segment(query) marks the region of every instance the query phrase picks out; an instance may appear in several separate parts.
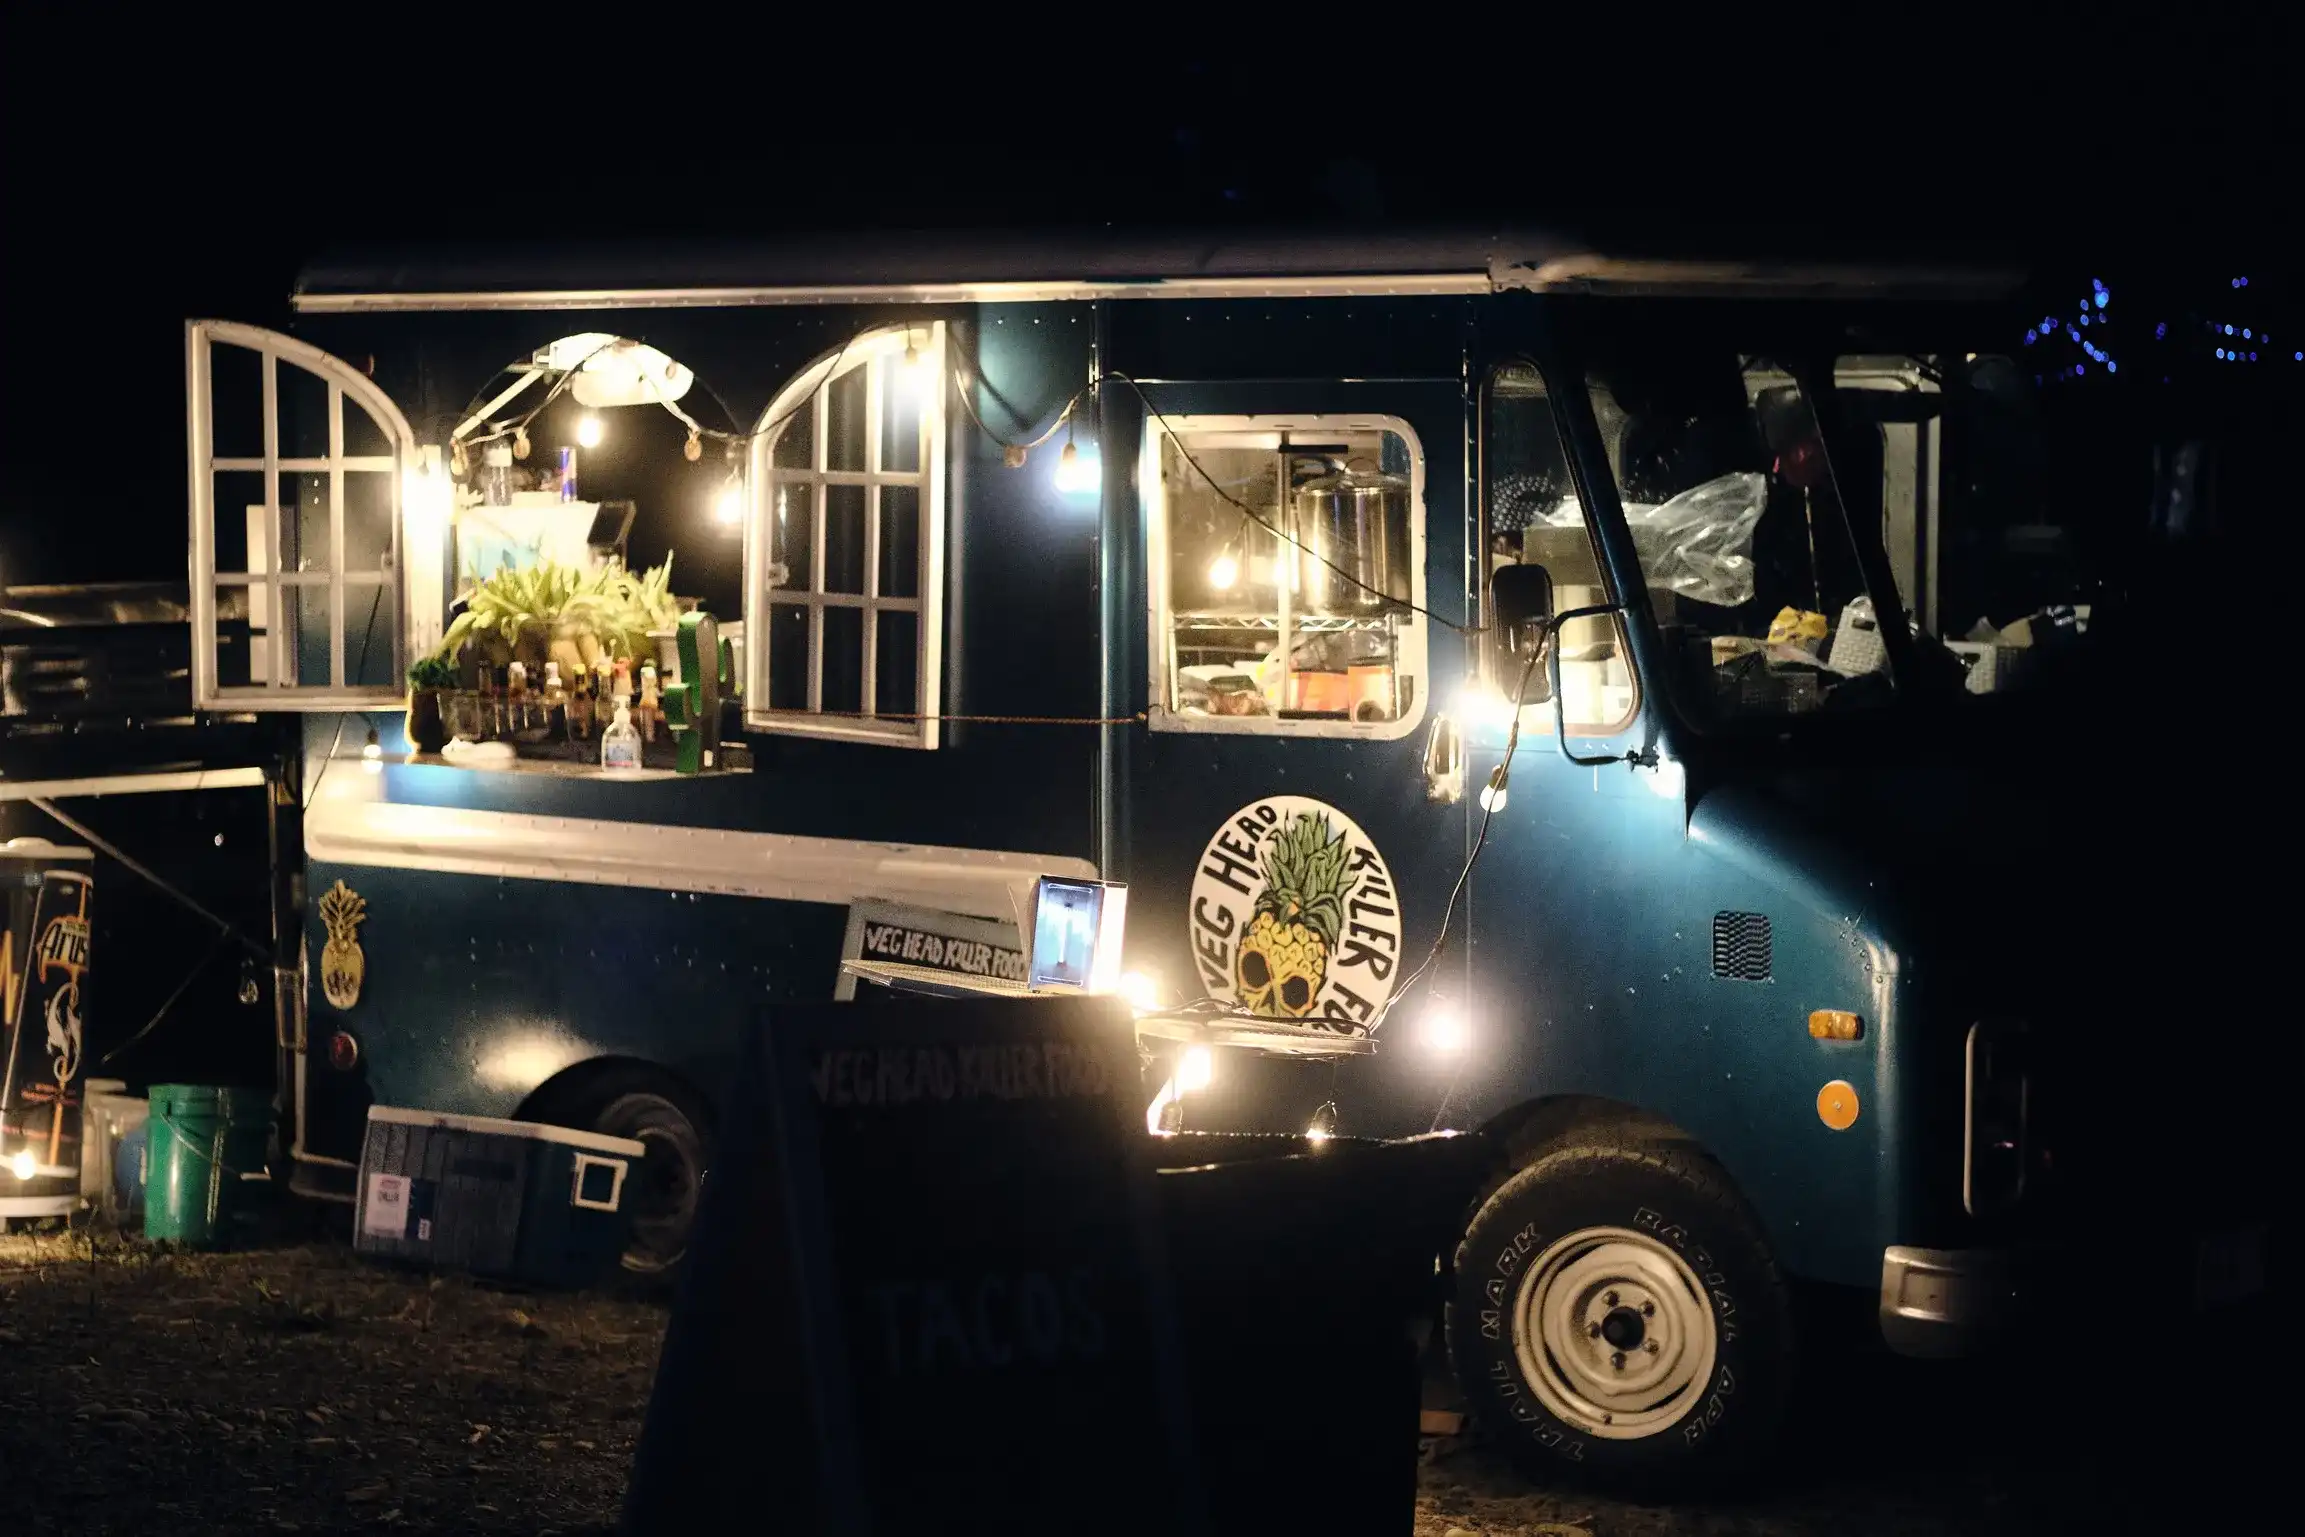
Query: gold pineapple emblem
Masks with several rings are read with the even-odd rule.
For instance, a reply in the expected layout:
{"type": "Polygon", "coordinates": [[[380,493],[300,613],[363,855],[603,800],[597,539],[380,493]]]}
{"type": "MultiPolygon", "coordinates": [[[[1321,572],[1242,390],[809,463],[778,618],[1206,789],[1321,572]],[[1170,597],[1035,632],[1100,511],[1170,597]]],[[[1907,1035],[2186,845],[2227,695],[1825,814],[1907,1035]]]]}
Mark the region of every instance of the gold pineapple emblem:
{"type": "Polygon", "coordinates": [[[1260,864],[1265,884],[1255,900],[1254,915],[1235,962],[1236,993],[1243,1006],[1259,1016],[1301,1018],[1311,1013],[1324,982],[1327,964],[1343,925],[1349,851],[1344,833],[1333,834],[1326,814],[1301,811],[1267,841],[1260,864]]]}
{"type": "Polygon", "coordinates": [[[321,978],[324,997],[335,1008],[347,1010],[356,1005],[364,978],[365,958],[357,938],[357,929],[365,915],[365,900],[338,880],[322,898],[318,908],[328,936],[321,952],[321,978]]]}

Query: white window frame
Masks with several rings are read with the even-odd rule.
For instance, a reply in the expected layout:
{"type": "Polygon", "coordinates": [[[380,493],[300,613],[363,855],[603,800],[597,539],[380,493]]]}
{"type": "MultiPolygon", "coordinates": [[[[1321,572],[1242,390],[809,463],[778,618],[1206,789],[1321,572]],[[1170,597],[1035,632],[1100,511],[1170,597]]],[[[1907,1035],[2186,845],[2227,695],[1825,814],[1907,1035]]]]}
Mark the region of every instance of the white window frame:
{"type": "Polygon", "coordinates": [[[1430,663],[1426,554],[1426,458],[1418,435],[1405,419],[1382,414],[1332,413],[1303,415],[1171,415],[1146,421],[1137,476],[1146,524],[1148,588],[1148,727],[1153,731],[1269,737],[1312,737],[1367,741],[1400,739],[1418,730],[1430,707],[1435,684],[1430,663]],[[1328,720],[1288,720],[1273,716],[1202,716],[1169,709],[1175,631],[1166,499],[1161,470],[1163,445],[1167,436],[1222,437],[1226,446],[1278,448],[1281,435],[1347,432],[1390,431],[1404,441],[1410,457],[1410,555],[1412,611],[1400,617],[1395,671],[1416,679],[1409,708],[1393,721],[1367,724],[1328,720]]]}
{"type": "Polygon", "coordinates": [[[414,432],[391,398],[354,366],[294,337],[255,326],[216,321],[191,321],[186,326],[193,693],[195,708],[324,711],[392,706],[405,698],[404,678],[411,640],[439,634],[441,614],[414,612],[423,584],[409,582],[410,557],[424,555],[410,535],[404,479],[419,459],[414,432]],[[214,451],[211,349],[217,342],[258,353],[262,369],[263,452],[256,456],[218,456],[214,451]],[[217,660],[217,587],[241,586],[268,594],[277,621],[267,626],[267,682],[228,687],[219,684],[217,660]],[[329,484],[330,558],[326,571],[283,571],[276,545],[280,518],[279,487],[282,474],[326,475],[329,484]],[[264,478],[264,531],[250,553],[251,571],[217,572],[216,475],[258,471],[264,478]],[[345,568],[345,475],[352,472],[387,473],[391,535],[383,569],[353,571],[345,568]],[[391,595],[386,684],[357,687],[346,682],[347,590],[354,583],[383,586],[391,595]],[[284,457],[280,443],[278,372],[284,366],[303,370],[327,384],[330,447],[323,457],[284,457]],[[292,684],[285,624],[278,622],[293,589],[325,586],[331,594],[328,682],[292,684]],[[354,405],[366,411],[387,440],[389,452],[379,455],[347,455],[343,413],[354,405]]]}
{"type": "Polygon", "coordinates": [[[946,327],[935,321],[865,333],[809,365],[777,396],[755,426],[748,472],[749,505],[745,528],[746,726],[760,731],[925,749],[938,747],[944,607],[946,327]],[[825,610],[838,607],[862,611],[862,705],[867,717],[881,705],[877,698],[879,614],[896,610],[916,614],[918,719],[879,719],[822,715],[825,610]],[[900,363],[908,345],[937,387],[922,404],[919,471],[880,470],[884,372],[900,363]],[[921,498],[918,598],[880,596],[880,487],[914,486],[921,498]],[[827,488],[846,484],[866,488],[863,595],[823,592],[827,488]],[[807,608],[810,636],[809,708],[802,710],[769,708],[771,602],[807,608]],[[806,585],[772,589],[769,585],[772,519],[779,485],[810,484],[815,522],[806,585]],[[829,385],[859,368],[867,369],[866,470],[825,470],[829,385]],[[774,461],[778,433],[765,430],[795,415],[804,402],[813,402],[810,469],[778,468],[774,461]]]}

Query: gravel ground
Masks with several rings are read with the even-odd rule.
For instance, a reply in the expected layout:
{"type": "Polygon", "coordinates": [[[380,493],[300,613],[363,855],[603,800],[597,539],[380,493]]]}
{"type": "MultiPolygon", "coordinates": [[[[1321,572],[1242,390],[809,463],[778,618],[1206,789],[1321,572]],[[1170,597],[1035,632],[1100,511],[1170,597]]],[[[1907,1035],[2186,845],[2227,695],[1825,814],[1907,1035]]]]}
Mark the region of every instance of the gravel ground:
{"type": "MultiPolygon", "coordinates": [[[[164,1253],[140,1242],[75,1234],[0,1238],[0,1465],[9,1531],[162,1534],[364,1531],[601,1534],[613,1531],[666,1319],[662,1306],[614,1296],[536,1294],[373,1266],[328,1240],[227,1255],[164,1253]]],[[[1795,1453],[1766,1486],[1740,1498],[1650,1507],[1565,1488],[1531,1489],[1471,1436],[1425,1442],[1416,1537],[1663,1537],[1674,1533],[1721,1537],[1911,1537],[2066,1529],[2042,1512],[2079,1508],[2060,1486],[2063,1463],[2037,1455],[2053,1432],[2025,1422],[1977,1374],[1855,1355],[1822,1367],[1835,1380],[1811,1386],[1812,1413],[1792,1428],[1795,1453]]],[[[2217,1530],[2181,1508],[2167,1518],[2097,1527],[2191,1533],[2217,1530]]]]}

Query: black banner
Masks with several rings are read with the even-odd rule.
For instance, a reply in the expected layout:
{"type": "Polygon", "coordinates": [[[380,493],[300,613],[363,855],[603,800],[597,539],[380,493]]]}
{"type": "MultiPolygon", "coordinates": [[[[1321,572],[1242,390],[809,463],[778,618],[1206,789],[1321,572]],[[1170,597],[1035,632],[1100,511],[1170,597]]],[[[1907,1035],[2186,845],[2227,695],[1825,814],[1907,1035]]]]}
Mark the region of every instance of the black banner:
{"type": "Polygon", "coordinates": [[[0,1076],[0,1170],[13,1177],[0,1180],[0,1195],[52,1193],[48,1187],[62,1183],[65,1194],[78,1191],[81,1124],[81,1081],[84,1076],[84,988],[89,966],[93,883],[86,873],[53,869],[42,872],[36,892],[13,889],[0,974],[6,981],[6,1061],[0,1076]]]}
{"type": "Polygon", "coordinates": [[[1164,1537],[1201,1530],[1202,1513],[1153,1194],[1134,1039],[1126,1009],[1105,998],[869,1002],[773,1010],[761,1021],[744,1109],[714,1163],[686,1288],[671,1323],[624,1517],[627,1532],[760,1529],[873,1532],[1074,1530],[1089,1509],[1099,1532],[1164,1537]]]}

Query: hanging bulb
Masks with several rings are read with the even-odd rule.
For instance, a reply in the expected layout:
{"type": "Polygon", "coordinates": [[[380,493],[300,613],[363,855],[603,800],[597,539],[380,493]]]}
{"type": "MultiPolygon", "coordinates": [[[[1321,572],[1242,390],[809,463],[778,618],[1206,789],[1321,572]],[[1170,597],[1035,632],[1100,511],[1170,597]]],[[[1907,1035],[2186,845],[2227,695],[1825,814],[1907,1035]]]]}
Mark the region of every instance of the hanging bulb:
{"type": "Polygon", "coordinates": [[[365,770],[371,773],[380,773],[382,765],[382,752],[377,730],[372,727],[367,731],[365,744],[361,754],[365,770]]]}
{"type": "Polygon", "coordinates": [[[1478,802],[1485,813],[1493,814],[1503,811],[1508,801],[1507,776],[1504,766],[1500,765],[1492,773],[1488,782],[1479,793],[1478,802]]]}
{"type": "Polygon", "coordinates": [[[716,523],[732,528],[741,523],[744,510],[744,488],[742,474],[732,469],[715,499],[713,511],[716,523]]]}
{"type": "Polygon", "coordinates": [[[18,1152],[8,1162],[7,1167],[17,1180],[30,1181],[38,1171],[38,1163],[33,1153],[28,1150],[18,1152]]]}
{"type": "Polygon", "coordinates": [[[1004,444],[1004,466],[1011,469],[1022,469],[1027,462],[1028,449],[1022,444],[1004,444]]]}
{"type": "Polygon", "coordinates": [[[530,441],[523,426],[515,429],[513,440],[513,454],[515,459],[524,461],[529,458],[531,450],[530,441]]]}
{"type": "Polygon", "coordinates": [[[700,461],[702,454],[702,444],[700,435],[697,429],[691,427],[683,447],[684,458],[691,463],[700,461]]]}
{"type": "Polygon", "coordinates": [[[1081,454],[1072,441],[1068,441],[1062,449],[1054,479],[1057,489],[1070,494],[1098,490],[1101,480],[1100,466],[1095,458],[1081,454]]]}
{"type": "Polygon", "coordinates": [[[1208,573],[1209,585],[1216,591],[1229,591],[1238,579],[1238,562],[1229,549],[1212,561],[1208,573]]]}
{"type": "Polygon", "coordinates": [[[579,446],[588,449],[597,447],[602,440],[604,429],[600,420],[596,415],[588,414],[579,419],[577,431],[577,439],[579,446]]]}
{"type": "Polygon", "coordinates": [[[450,471],[453,478],[462,479],[468,475],[469,463],[463,441],[459,439],[451,443],[450,456],[450,471]]]}

